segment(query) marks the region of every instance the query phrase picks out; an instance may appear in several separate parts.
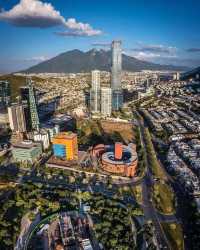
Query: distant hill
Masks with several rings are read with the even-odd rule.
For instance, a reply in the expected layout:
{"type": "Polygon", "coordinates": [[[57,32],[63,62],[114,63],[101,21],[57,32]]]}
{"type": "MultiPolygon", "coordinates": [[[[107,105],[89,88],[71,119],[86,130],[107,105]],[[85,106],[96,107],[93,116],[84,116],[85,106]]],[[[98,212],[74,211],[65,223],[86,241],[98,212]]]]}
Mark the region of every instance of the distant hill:
{"type": "MultiPolygon", "coordinates": [[[[11,86],[11,97],[12,101],[15,101],[15,98],[19,95],[19,91],[20,87],[25,86],[26,84],[26,77],[24,76],[18,76],[10,74],[8,75],[4,75],[0,76],[0,81],[2,80],[6,80],[10,82],[11,86]]],[[[33,81],[38,82],[44,81],[41,78],[37,77],[32,77],[33,81]]]]}
{"type": "Polygon", "coordinates": [[[187,80],[193,78],[193,79],[197,77],[195,76],[199,75],[200,78],[200,67],[198,67],[194,69],[186,72],[187,73],[182,74],[182,78],[183,80],[187,80]]]}
{"type": "MultiPolygon", "coordinates": [[[[51,59],[38,64],[20,72],[27,73],[46,73],[44,72],[53,73],[70,73],[89,72],[92,70],[97,69],[101,70],[110,71],[111,63],[111,51],[99,50],[93,49],[86,52],[81,51],[76,49],[76,50],[69,51],[61,54],[51,59]]],[[[133,72],[143,70],[164,70],[185,71],[189,68],[179,66],[155,64],[150,62],[139,60],[133,57],[128,56],[123,53],[122,60],[122,66],[123,70],[127,71],[131,71],[133,72]]]]}

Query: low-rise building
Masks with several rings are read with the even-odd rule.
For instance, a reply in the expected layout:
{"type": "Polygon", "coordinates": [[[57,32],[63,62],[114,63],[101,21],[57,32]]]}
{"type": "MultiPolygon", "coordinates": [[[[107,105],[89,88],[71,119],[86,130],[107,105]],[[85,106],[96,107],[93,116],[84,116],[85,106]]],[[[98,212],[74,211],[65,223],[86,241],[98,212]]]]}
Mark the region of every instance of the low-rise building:
{"type": "Polygon", "coordinates": [[[18,162],[28,162],[33,163],[39,159],[42,154],[42,147],[41,143],[29,141],[23,141],[13,145],[12,153],[13,155],[14,160],[18,162]]]}
{"type": "Polygon", "coordinates": [[[75,133],[69,132],[62,132],[57,135],[52,139],[54,156],[60,158],[62,158],[66,160],[77,160],[78,158],[78,149],[77,136],[75,133]]]}
{"type": "Polygon", "coordinates": [[[39,131],[34,131],[33,137],[35,142],[41,142],[44,150],[48,149],[50,145],[50,143],[49,132],[46,130],[42,129],[39,131]]]}

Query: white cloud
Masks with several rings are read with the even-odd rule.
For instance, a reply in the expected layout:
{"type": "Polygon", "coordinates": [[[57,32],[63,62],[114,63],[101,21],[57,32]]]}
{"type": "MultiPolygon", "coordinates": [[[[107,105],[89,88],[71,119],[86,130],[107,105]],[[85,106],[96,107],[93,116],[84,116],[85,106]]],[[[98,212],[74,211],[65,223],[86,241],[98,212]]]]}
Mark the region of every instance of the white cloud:
{"type": "Polygon", "coordinates": [[[140,43],[137,44],[140,45],[136,48],[133,48],[132,51],[139,52],[152,53],[157,54],[161,53],[162,54],[175,54],[177,52],[177,48],[176,47],[160,45],[161,44],[156,45],[158,44],[144,44],[140,42],[140,43]]]}
{"type": "Polygon", "coordinates": [[[4,21],[16,26],[25,27],[34,27],[45,28],[62,25],[68,29],[68,33],[72,33],[81,36],[89,36],[100,35],[103,31],[93,29],[91,25],[87,24],[88,23],[77,22],[75,18],[70,18],[66,20],[60,13],[59,11],[55,10],[51,3],[45,3],[39,0],[20,0],[20,2],[11,9],[7,11],[0,11],[0,20],[4,21]]]}
{"type": "Polygon", "coordinates": [[[142,60],[146,60],[160,58],[175,58],[178,56],[174,55],[164,55],[156,53],[142,52],[137,52],[130,54],[138,59],[142,60]]]}
{"type": "Polygon", "coordinates": [[[50,59],[50,57],[44,56],[37,56],[33,57],[29,59],[26,60],[32,61],[36,61],[40,62],[45,61],[49,59],[50,59]]]}

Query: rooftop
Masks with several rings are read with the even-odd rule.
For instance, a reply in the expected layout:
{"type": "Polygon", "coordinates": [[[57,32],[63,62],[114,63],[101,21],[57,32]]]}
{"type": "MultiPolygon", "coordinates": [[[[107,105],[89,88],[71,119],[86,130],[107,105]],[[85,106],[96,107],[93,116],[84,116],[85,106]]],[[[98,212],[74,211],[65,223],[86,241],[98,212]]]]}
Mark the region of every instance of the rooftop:
{"type": "Polygon", "coordinates": [[[75,133],[71,132],[62,132],[58,134],[53,138],[56,139],[72,139],[76,137],[77,135],[75,133]]]}
{"type": "Polygon", "coordinates": [[[37,146],[41,144],[39,143],[30,141],[26,140],[28,141],[22,141],[17,143],[12,146],[15,148],[19,148],[30,149],[34,147],[39,147],[37,146]]]}

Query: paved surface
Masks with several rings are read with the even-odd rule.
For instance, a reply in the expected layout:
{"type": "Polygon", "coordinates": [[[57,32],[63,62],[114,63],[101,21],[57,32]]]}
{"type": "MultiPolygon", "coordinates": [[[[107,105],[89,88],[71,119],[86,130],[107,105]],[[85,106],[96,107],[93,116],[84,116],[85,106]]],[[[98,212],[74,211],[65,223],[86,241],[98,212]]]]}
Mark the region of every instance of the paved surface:
{"type": "MultiPolygon", "coordinates": [[[[177,222],[177,218],[173,215],[162,215],[158,213],[151,201],[151,188],[153,184],[153,179],[152,175],[150,171],[150,167],[147,160],[147,168],[146,175],[142,183],[143,204],[143,208],[145,216],[147,220],[152,220],[154,226],[156,230],[156,236],[159,247],[159,249],[167,249],[172,250],[172,249],[163,229],[161,225],[161,222],[177,222]]],[[[138,119],[138,124],[140,131],[142,143],[147,156],[146,144],[145,146],[144,139],[144,130],[145,126],[143,121],[142,119],[138,119]]],[[[136,115],[140,116],[138,113],[136,115]]]]}

